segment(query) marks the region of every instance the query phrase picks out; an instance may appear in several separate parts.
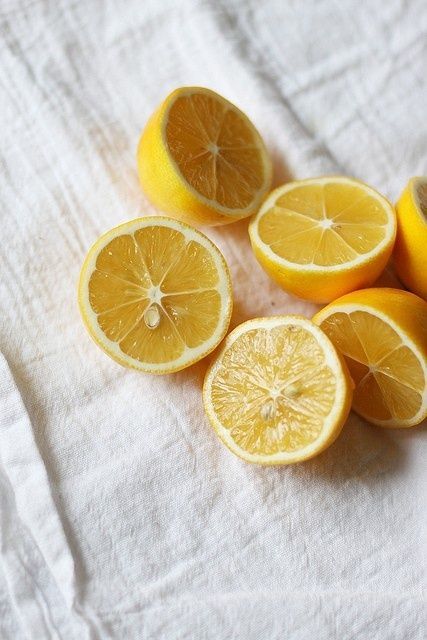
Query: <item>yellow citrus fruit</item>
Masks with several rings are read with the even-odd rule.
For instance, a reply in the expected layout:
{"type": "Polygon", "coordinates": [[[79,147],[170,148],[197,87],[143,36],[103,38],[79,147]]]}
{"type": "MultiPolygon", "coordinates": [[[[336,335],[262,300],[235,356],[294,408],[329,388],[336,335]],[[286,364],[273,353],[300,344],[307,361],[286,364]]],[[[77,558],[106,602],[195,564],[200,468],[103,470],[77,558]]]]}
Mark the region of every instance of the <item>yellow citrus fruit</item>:
{"type": "Polygon", "coordinates": [[[201,359],[215,348],[227,332],[232,309],[232,295],[229,271],[221,252],[205,235],[183,223],[164,217],[146,217],[127,222],[103,234],[89,251],[81,271],[78,294],[80,310],[85,324],[91,336],[107,354],[122,365],[150,373],[162,374],[178,371],[201,359]]]}
{"type": "Polygon", "coordinates": [[[265,201],[249,227],[250,238],[255,255],[266,272],[286,290],[301,298],[320,303],[329,301],[347,292],[372,284],[384,268],[392,251],[396,230],[395,212],[388,200],[364,183],[345,177],[323,177],[288,183],[273,191],[265,201]]]}
{"type": "Polygon", "coordinates": [[[396,206],[397,214],[397,234],[394,255],[394,261],[396,272],[403,283],[413,292],[427,300],[427,177],[416,177],[411,179],[402,194],[396,206]]]}
{"type": "Polygon", "coordinates": [[[228,335],[220,352],[207,372],[203,390],[204,404],[207,415],[218,436],[231,451],[248,462],[270,465],[295,463],[315,456],[331,444],[339,434],[351,408],[352,382],[346,367],[328,337],[308,319],[290,315],[250,320],[240,325],[228,335]]]}
{"type": "Polygon", "coordinates": [[[211,90],[197,87],[184,87],[176,90],[169,95],[150,118],[140,139],[137,155],[139,176],[143,188],[150,200],[160,209],[179,219],[196,224],[225,224],[250,215],[257,211],[271,184],[272,167],[263,140],[251,122],[238,108],[211,90]]]}
{"type": "Polygon", "coordinates": [[[330,304],[316,314],[313,319],[329,337],[344,356],[356,386],[353,401],[353,409],[368,421],[384,427],[409,427],[419,424],[427,415],[427,303],[413,294],[398,289],[372,288],[349,293],[330,304]]]}

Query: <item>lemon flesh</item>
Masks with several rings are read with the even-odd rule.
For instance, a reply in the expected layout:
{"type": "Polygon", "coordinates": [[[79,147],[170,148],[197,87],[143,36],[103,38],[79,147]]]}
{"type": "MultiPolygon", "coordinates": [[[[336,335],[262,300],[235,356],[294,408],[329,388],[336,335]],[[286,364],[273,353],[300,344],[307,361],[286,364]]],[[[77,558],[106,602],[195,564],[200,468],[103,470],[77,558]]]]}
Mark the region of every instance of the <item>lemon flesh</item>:
{"type": "Polygon", "coordinates": [[[343,426],[351,404],[351,384],[347,371],[342,365],[332,345],[323,333],[316,330],[310,321],[296,315],[250,320],[234,330],[226,339],[225,345],[207,374],[204,387],[204,398],[207,414],[218,435],[233,452],[248,461],[263,464],[279,464],[296,462],[316,455],[335,439],[343,426]]]}
{"type": "Polygon", "coordinates": [[[410,293],[398,290],[378,288],[355,292],[344,296],[320,311],[313,319],[326,333],[345,358],[355,385],[353,409],[370,422],[387,427],[408,427],[418,425],[427,415],[427,303],[410,293]]]}
{"type": "Polygon", "coordinates": [[[250,215],[256,211],[270,186],[272,169],[270,160],[261,137],[249,119],[235,106],[214,92],[207,89],[196,87],[185,87],[176,90],[167,97],[150,119],[141,137],[137,153],[139,175],[142,186],[147,195],[156,206],[176,217],[195,224],[223,224],[250,215]]]}
{"type": "Polygon", "coordinates": [[[168,218],[145,218],[122,225],[102,237],[90,251],[83,267],[79,290],[80,305],[85,323],[93,337],[106,352],[123,364],[144,370],[161,373],[181,368],[200,358],[215,347],[227,329],[231,311],[231,290],[228,269],[218,249],[200,232],[168,218]]]}
{"type": "Polygon", "coordinates": [[[392,251],[396,228],[395,214],[390,203],[374,190],[360,182],[344,177],[328,177],[306,180],[287,184],[272,192],[250,225],[250,238],[256,256],[263,267],[282,287],[300,297],[317,302],[326,302],[348,291],[371,284],[382,271],[392,251]]]}

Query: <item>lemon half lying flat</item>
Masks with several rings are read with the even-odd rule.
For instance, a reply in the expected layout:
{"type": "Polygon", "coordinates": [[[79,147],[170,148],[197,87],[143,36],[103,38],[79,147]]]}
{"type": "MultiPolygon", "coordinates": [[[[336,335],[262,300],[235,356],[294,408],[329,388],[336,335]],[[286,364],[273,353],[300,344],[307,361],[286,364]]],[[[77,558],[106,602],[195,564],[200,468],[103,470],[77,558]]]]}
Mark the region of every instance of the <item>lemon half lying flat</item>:
{"type": "Polygon", "coordinates": [[[250,215],[257,211],[271,184],[272,166],[262,139],[252,123],[238,108],[211,90],[197,87],[185,87],[176,90],[169,95],[150,118],[141,137],[137,154],[138,170],[142,187],[153,204],[166,213],[193,224],[224,224],[250,215]]]}
{"type": "Polygon", "coordinates": [[[255,255],[263,268],[286,290],[299,297],[320,303],[329,301],[347,292],[372,284],[384,268],[392,251],[396,230],[395,212],[388,200],[370,187],[358,181],[345,177],[323,177],[289,183],[273,191],[264,203],[249,227],[250,238],[255,255]]]}
{"type": "Polygon", "coordinates": [[[240,325],[228,335],[221,350],[206,375],[203,391],[204,404],[207,415],[218,436],[231,451],[246,461],[265,465],[288,464],[308,459],[318,454],[333,442],[340,432],[350,410],[352,394],[352,383],[346,367],[327,336],[309,320],[299,316],[279,316],[250,320],[240,325]]]}
{"type": "Polygon", "coordinates": [[[386,427],[409,427],[419,424],[427,415],[427,303],[414,294],[396,289],[374,288],[352,292],[338,299],[317,313],[313,319],[327,334],[344,356],[353,379],[356,385],[353,402],[353,409],[370,422],[386,427]]]}
{"type": "Polygon", "coordinates": [[[427,300],[427,177],[416,177],[411,179],[402,194],[396,206],[397,214],[397,234],[394,255],[394,262],[397,273],[402,282],[414,293],[427,300]]]}
{"type": "Polygon", "coordinates": [[[122,365],[157,374],[178,371],[201,359],[215,348],[227,332],[232,309],[232,296],[229,270],[219,249],[202,233],[178,221],[163,217],[146,217],[123,224],[102,235],[89,251],[81,271],[78,295],[80,310],[85,324],[91,336],[106,353],[122,365]]]}

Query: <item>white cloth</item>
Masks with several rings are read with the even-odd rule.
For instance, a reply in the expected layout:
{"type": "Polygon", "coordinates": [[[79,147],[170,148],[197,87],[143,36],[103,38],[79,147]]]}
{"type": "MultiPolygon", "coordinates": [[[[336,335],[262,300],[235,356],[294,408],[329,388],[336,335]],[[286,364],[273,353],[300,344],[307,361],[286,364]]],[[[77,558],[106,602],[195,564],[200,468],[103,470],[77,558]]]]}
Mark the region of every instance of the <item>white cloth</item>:
{"type": "MultiPolygon", "coordinates": [[[[291,468],[256,468],[236,459],[218,441],[203,415],[200,392],[205,363],[164,378],[146,376],[117,366],[91,342],[80,321],[76,301],[76,281],[85,252],[99,234],[122,221],[154,212],[138,185],[134,150],[147,117],[170,90],[181,85],[207,85],[239,105],[254,120],[274,156],[276,185],[291,173],[298,177],[341,172],[364,179],[394,200],[410,176],[427,172],[427,4],[422,0],[360,3],[356,0],[259,1],[95,0],[4,0],[0,1],[1,103],[0,349],[5,357],[0,366],[0,637],[5,640],[40,639],[220,640],[337,639],[422,640],[426,630],[425,583],[427,445],[425,427],[396,433],[368,426],[352,414],[338,442],[317,459],[291,468]]],[[[206,231],[226,254],[233,276],[236,303],[233,324],[250,317],[287,312],[311,314],[314,307],[286,295],[267,278],[250,254],[246,221],[229,227],[206,231]]]]}

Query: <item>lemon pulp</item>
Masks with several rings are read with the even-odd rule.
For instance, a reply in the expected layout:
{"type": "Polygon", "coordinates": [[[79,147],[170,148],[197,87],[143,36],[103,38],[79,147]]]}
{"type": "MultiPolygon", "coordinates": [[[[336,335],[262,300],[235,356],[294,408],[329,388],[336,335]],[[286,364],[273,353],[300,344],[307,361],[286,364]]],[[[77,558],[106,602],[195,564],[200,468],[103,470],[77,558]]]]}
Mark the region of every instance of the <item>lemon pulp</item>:
{"type": "Polygon", "coordinates": [[[223,101],[218,100],[209,94],[195,93],[176,98],[169,111],[166,126],[166,138],[169,150],[183,177],[198,193],[228,209],[244,209],[249,206],[264,183],[264,162],[262,152],[254,137],[253,127],[223,101]]]}
{"type": "Polygon", "coordinates": [[[356,386],[353,401],[353,408],[363,416],[379,421],[406,420],[417,414],[422,407],[425,384],[424,373],[420,362],[410,348],[404,344],[398,333],[385,321],[365,311],[354,311],[348,313],[338,312],[332,314],[320,324],[344,356],[356,386]]]}
{"type": "Polygon", "coordinates": [[[105,351],[123,364],[160,373],[181,368],[200,358],[214,348],[227,330],[232,306],[230,278],[226,264],[218,249],[201,233],[177,221],[166,218],[145,218],[124,224],[101,237],[90,251],[83,267],[79,287],[79,299],[83,317],[92,336],[105,351]]]}
{"type": "Polygon", "coordinates": [[[171,93],[151,116],[141,136],[137,152],[138,172],[143,189],[149,198],[157,207],[179,219],[195,224],[225,224],[253,214],[258,208],[271,183],[272,165],[262,138],[250,120],[234,105],[213,91],[200,87],[181,87],[171,93]]]}
{"type": "Polygon", "coordinates": [[[222,349],[207,374],[204,386],[204,401],[207,414],[218,435],[233,452],[248,461],[263,464],[282,464],[294,462],[316,455],[335,439],[343,425],[351,405],[351,383],[349,375],[326,336],[309,321],[298,316],[281,316],[251,320],[239,326],[228,336],[222,349]]]}
{"type": "Polygon", "coordinates": [[[351,262],[359,256],[372,251],[385,237],[388,217],[376,198],[366,193],[365,189],[352,184],[309,184],[298,187],[286,192],[276,200],[275,204],[264,214],[259,223],[259,234],[265,244],[269,245],[272,251],[280,257],[297,264],[306,265],[310,264],[327,267],[351,262]]]}

